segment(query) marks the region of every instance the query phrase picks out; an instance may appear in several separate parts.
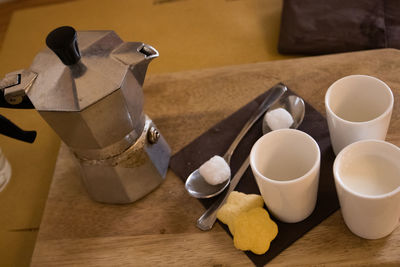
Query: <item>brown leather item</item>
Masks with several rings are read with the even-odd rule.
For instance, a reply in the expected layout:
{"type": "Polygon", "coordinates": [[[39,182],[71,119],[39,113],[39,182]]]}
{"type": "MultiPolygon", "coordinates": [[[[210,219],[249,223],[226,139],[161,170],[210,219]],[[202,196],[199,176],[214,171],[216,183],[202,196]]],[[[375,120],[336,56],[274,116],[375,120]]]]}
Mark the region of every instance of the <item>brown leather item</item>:
{"type": "Polygon", "coordinates": [[[313,55],[382,48],[388,47],[393,48],[400,48],[400,6],[397,0],[359,0],[355,1],[341,0],[327,0],[323,1],[307,0],[284,0],[281,21],[280,37],[278,47],[279,52],[285,54],[306,54],[313,55]]]}
{"type": "MultiPolygon", "coordinates": [[[[246,252],[247,256],[258,266],[264,265],[271,260],[303,235],[321,222],[339,208],[334,182],[332,168],[335,157],[331,147],[328,128],[326,120],[321,114],[306,102],[306,111],[304,120],[299,129],[309,134],[317,141],[321,151],[321,165],[317,204],[313,213],[306,219],[298,223],[284,223],[271,216],[278,226],[279,231],[277,236],[272,242],[269,250],[263,255],[257,255],[250,252],[246,252]]],[[[192,171],[214,155],[222,155],[224,153],[253,112],[265,97],[264,93],[221,122],[211,128],[177,153],[171,159],[170,166],[173,171],[184,181],[192,171]]],[[[252,127],[239,145],[232,158],[231,166],[233,176],[250,152],[252,146],[258,138],[262,137],[262,120],[260,119],[252,127]]],[[[235,190],[246,193],[255,193],[260,194],[254,178],[249,167],[242,178],[235,190]]],[[[207,208],[218,198],[218,196],[211,199],[201,200],[202,204],[207,208]]],[[[230,234],[228,227],[221,223],[222,227],[230,234]]],[[[294,93],[289,90],[290,95],[294,93]]]]}

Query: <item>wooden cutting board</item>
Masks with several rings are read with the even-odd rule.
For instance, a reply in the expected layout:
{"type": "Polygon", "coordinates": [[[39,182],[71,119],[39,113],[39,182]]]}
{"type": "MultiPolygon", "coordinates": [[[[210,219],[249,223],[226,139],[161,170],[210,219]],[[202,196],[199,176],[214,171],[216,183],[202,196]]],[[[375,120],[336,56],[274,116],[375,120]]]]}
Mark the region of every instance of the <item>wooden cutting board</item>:
{"type": "MultiPolygon", "coordinates": [[[[188,195],[181,180],[169,169],[165,182],[153,192],[141,200],[129,205],[107,205],[94,202],[88,196],[82,184],[77,163],[64,144],[60,150],[51,187],[32,260],[32,266],[77,265],[81,266],[148,265],[251,265],[250,261],[244,253],[235,249],[231,237],[217,224],[210,232],[203,232],[196,228],[195,221],[205,211],[200,202],[188,195]]],[[[154,121],[170,145],[174,154],[203,132],[278,82],[282,81],[324,115],[324,94],[331,83],[344,76],[354,74],[372,75],[386,82],[394,93],[395,103],[387,140],[400,147],[400,50],[385,49],[351,53],[261,63],[148,76],[144,85],[145,111],[154,121]]],[[[400,264],[400,227],[389,236],[379,240],[364,240],[352,234],[346,227],[339,210],[308,233],[273,260],[270,264],[305,265],[319,264],[334,265],[363,265],[400,264]]]]}

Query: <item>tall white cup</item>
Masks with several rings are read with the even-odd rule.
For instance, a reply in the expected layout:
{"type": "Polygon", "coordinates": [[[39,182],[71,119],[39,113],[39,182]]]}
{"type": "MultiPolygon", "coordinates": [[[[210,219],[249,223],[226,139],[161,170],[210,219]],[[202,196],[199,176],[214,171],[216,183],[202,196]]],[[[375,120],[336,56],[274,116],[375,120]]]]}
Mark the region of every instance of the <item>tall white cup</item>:
{"type": "Polygon", "coordinates": [[[336,188],[344,220],[349,229],[355,234],[366,239],[377,239],[389,235],[400,223],[400,149],[396,146],[387,142],[379,140],[363,140],[354,143],[344,148],[337,156],[334,163],[333,170],[336,188]]]}
{"type": "Polygon", "coordinates": [[[336,155],[346,146],[357,141],[367,139],[372,139],[385,140],[391,117],[393,106],[393,95],[391,90],[385,83],[378,79],[370,76],[362,75],[352,75],[340,79],[333,83],[329,88],[325,96],[325,104],[328,124],[333,150],[336,155]]]}
{"type": "Polygon", "coordinates": [[[314,210],[316,203],[318,187],[320,164],[320,150],[318,145],[312,137],[302,131],[291,129],[281,129],[270,132],[261,137],[254,145],[250,154],[250,164],[255,178],[265,203],[269,210],[275,217],[284,222],[292,223],[301,221],[307,218],[314,210]]]}

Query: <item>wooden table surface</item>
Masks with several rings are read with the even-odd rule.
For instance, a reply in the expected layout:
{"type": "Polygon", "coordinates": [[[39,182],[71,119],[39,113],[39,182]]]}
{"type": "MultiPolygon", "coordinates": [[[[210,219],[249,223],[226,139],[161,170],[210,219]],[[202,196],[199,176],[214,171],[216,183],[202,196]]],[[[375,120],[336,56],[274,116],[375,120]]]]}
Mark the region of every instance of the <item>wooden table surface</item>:
{"type": "MultiPolygon", "coordinates": [[[[217,223],[211,231],[203,232],[196,228],[195,221],[205,211],[200,202],[186,194],[182,181],[169,169],[164,183],[152,193],[137,202],[127,205],[107,205],[94,202],[88,196],[82,184],[77,163],[64,144],[60,151],[51,187],[32,260],[32,266],[62,266],[66,265],[89,266],[134,266],[191,265],[222,266],[251,265],[250,261],[244,253],[235,249],[229,236],[217,223]]],[[[341,77],[352,74],[372,75],[386,82],[394,93],[395,103],[387,140],[400,147],[400,50],[385,49],[335,55],[286,60],[167,74],[150,75],[146,79],[144,87],[145,111],[154,121],[175,153],[210,127],[226,117],[276,83],[282,81],[325,116],[323,97],[330,84],[341,77]]],[[[387,237],[379,240],[364,240],[352,234],[346,227],[339,211],[324,221],[271,261],[271,265],[313,265],[317,264],[332,265],[400,265],[400,227],[387,237]]]]}

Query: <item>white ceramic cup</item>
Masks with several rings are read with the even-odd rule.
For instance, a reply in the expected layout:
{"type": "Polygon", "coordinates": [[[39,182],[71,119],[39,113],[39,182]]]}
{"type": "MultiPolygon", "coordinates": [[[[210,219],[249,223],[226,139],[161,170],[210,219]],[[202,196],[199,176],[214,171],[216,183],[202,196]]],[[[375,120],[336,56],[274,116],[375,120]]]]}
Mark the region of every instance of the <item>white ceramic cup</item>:
{"type": "Polygon", "coordinates": [[[320,150],[318,145],[312,137],[302,131],[291,129],[280,129],[268,133],[261,137],[253,146],[250,155],[250,162],[251,168],[265,203],[269,210],[275,217],[284,222],[292,223],[301,221],[307,218],[313,211],[315,207],[317,197],[320,163],[320,150]]]}
{"type": "Polygon", "coordinates": [[[340,79],[333,83],[326,92],[325,99],[325,104],[328,124],[333,150],[336,155],[346,146],[352,143],[360,140],[371,139],[385,140],[391,117],[393,106],[393,95],[391,90],[385,83],[378,79],[370,76],[362,75],[351,75],[340,79]]]}
{"type": "Polygon", "coordinates": [[[336,158],[334,163],[333,170],[336,188],[344,220],[349,229],[355,234],[366,239],[377,239],[388,235],[400,224],[400,148],[390,143],[379,140],[363,140],[354,143],[348,146],[341,151],[336,158]]]}

